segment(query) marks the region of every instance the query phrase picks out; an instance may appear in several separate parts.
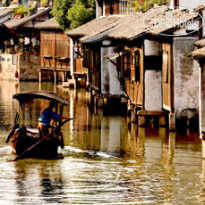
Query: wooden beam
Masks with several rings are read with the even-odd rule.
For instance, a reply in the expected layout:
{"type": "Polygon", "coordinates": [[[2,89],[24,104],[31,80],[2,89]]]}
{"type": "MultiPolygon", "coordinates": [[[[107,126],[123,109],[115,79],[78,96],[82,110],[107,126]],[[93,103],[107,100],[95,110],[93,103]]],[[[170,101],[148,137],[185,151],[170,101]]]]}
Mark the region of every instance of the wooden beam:
{"type": "Polygon", "coordinates": [[[163,116],[167,114],[167,112],[163,111],[153,111],[141,110],[137,112],[137,115],[140,116],[163,116]]]}

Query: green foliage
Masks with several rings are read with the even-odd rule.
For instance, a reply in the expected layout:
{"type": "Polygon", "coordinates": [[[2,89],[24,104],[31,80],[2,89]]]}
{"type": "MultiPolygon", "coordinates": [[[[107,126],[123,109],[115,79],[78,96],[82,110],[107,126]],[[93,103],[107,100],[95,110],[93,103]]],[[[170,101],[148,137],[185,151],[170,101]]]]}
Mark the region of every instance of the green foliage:
{"type": "Polygon", "coordinates": [[[9,4],[12,5],[17,5],[17,2],[15,1],[13,1],[9,4]]]}
{"type": "Polygon", "coordinates": [[[20,5],[16,11],[17,14],[22,14],[26,13],[26,8],[21,5],[20,5]]]}
{"type": "Polygon", "coordinates": [[[48,6],[48,0],[41,0],[41,6],[45,7],[48,6]]]}
{"type": "Polygon", "coordinates": [[[34,52],[39,53],[40,51],[40,47],[41,46],[37,45],[33,47],[34,52]]]}
{"type": "Polygon", "coordinates": [[[14,8],[13,7],[12,12],[13,14],[17,14],[18,7],[14,8]]]}
{"type": "Polygon", "coordinates": [[[70,24],[70,29],[76,28],[77,27],[91,20],[95,17],[95,10],[92,8],[90,7],[89,9],[89,4],[88,0],[87,2],[80,0],[76,0],[76,1],[73,5],[68,11],[68,19],[71,23],[70,24]],[[85,7],[87,6],[88,8],[85,7]],[[86,3],[83,3],[84,2],[86,3]]]}
{"type": "Polygon", "coordinates": [[[63,30],[67,30],[73,28],[74,28],[83,24],[95,17],[95,0],[55,0],[53,9],[52,9],[51,13],[55,18],[58,23],[62,28],[63,30]]]}
{"type": "Polygon", "coordinates": [[[136,11],[139,11],[144,12],[153,7],[155,5],[153,4],[164,5],[168,5],[170,2],[170,0],[147,0],[141,1],[137,0],[133,2],[133,6],[134,6],[136,11]]]}
{"type": "Polygon", "coordinates": [[[54,2],[54,6],[51,12],[51,13],[55,18],[58,23],[62,28],[64,30],[68,29],[70,25],[70,23],[68,19],[67,20],[67,15],[68,9],[70,9],[72,5],[73,0],[55,0],[54,2]]]}

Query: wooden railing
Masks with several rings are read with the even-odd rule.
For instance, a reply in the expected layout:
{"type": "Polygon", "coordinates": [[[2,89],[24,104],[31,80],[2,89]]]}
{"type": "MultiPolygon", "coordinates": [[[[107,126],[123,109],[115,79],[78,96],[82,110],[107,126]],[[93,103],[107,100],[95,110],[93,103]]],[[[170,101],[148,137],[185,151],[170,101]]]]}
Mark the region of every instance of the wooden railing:
{"type": "Polygon", "coordinates": [[[66,57],[50,56],[42,56],[43,60],[43,65],[41,65],[42,68],[54,70],[57,69],[61,69],[70,70],[70,58],[66,57]]]}

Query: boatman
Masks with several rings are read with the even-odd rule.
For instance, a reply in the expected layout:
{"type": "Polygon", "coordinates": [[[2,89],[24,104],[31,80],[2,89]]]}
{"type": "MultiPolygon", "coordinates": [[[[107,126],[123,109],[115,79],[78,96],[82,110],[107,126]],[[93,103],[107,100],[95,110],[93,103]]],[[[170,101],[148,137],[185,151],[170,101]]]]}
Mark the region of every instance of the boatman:
{"type": "Polygon", "coordinates": [[[51,101],[48,108],[45,109],[42,113],[39,119],[38,130],[39,137],[42,138],[49,134],[49,128],[51,128],[50,123],[51,119],[54,119],[52,120],[57,121],[61,119],[69,119],[69,118],[61,116],[57,114],[53,111],[53,109],[56,105],[57,104],[53,101],[51,101]]]}

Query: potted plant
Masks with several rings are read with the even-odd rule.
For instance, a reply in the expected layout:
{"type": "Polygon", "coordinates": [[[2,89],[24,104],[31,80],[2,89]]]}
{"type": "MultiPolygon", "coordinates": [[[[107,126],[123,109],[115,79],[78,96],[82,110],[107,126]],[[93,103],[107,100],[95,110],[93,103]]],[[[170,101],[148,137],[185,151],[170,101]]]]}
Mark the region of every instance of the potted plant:
{"type": "Polygon", "coordinates": [[[19,18],[23,18],[26,11],[26,7],[25,9],[22,5],[20,5],[17,10],[16,13],[17,13],[19,18]]]}
{"type": "Polygon", "coordinates": [[[12,15],[11,13],[12,17],[12,18],[16,18],[15,17],[17,14],[18,7],[12,9],[12,15]]]}
{"type": "Polygon", "coordinates": [[[16,53],[18,53],[19,49],[20,49],[20,45],[15,45],[14,48],[16,53]]]}
{"type": "Polygon", "coordinates": [[[19,55],[24,55],[24,50],[23,49],[19,49],[18,52],[19,55]]]}
{"type": "Polygon", "coordinates": [[[19,45],[18,50],[18,54],[23,55],[24,53],[24,39],[23,38],[19,38],[19,45]]]}
{"type": "Polygon", "coordinates": [[[10,46],[10,45],[9,41],[4,41],[5,50],[6,52],[6,48],[7,50],[10,46]]]}
{"type": "Polygon", "coordinates": [[[11,48],[7,48],[7,53],[10,54],[12,53],[11,48]]]}
{"type": "Polygon", "coordinates": [[[37,45],[33,47],[34,55],[39,55],[40,51],[40,47],[41,46],[37,45]]]}

